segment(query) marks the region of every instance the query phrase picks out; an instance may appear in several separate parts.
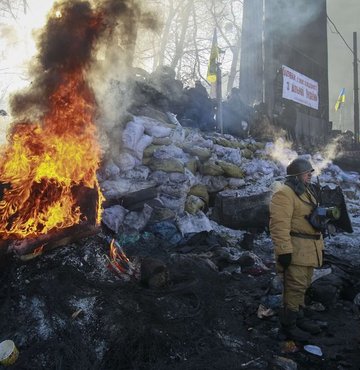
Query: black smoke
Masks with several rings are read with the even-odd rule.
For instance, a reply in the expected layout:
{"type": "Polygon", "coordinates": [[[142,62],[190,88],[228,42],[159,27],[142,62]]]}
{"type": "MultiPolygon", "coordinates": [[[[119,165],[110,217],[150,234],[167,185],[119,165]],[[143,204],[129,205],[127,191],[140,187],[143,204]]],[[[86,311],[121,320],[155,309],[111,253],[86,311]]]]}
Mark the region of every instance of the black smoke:
{"type": "Polygon", "coordinates": [[[98,48],[101,43],[112,42],[114,33],[125,40],[125,44],[135,44],[138,26],[142,23],[149,28],[156,29],[158,22],[149,12],[142,12],[138,1],[130,0],[106,0],[93,2],[77,0],[56,1],[48,16],[47,24],[41,31],[37,40],[38,54],[30,67],[32,80],[30,87],[12,96],[10,100],[11,111],[14,118],[23,121],[40,117],[47,111],[49,104],[49,98],[64,80],[69,73],[75,72],[86,73],[94,60],[98,48]]]}

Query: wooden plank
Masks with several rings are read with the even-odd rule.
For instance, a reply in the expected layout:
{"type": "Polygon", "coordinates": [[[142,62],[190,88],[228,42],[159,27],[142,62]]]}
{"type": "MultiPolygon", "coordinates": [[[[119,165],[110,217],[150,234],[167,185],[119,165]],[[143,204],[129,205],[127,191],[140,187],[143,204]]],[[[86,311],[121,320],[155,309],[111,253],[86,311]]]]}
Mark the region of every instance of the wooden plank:
{"type": "Polygon", "coordinates": [[[24,260],[31,259],[31,256],[37,256],[42,254],[47,251],[66,245],[91,235],[94,235],[100,232],[100,227],[84,223],[67,228],[54,233],[51,233],[30,239],[16,240],[9,241],[7,248],[6,253],[13,253],[24,260]]]}

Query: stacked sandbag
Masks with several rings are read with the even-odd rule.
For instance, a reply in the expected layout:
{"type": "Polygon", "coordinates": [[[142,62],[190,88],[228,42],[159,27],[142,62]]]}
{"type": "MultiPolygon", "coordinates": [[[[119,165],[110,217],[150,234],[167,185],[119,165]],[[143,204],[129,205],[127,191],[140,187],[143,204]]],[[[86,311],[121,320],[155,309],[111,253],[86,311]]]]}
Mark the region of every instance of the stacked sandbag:
{"type": "MultiPolygon", "coordinates": [[[[116,233],[133,229],[139,230],[157,222],[186,220],[186,226],[191,222],[204,225],[204,231],[209,228],[208,223],[198,221],[208,219],[208,213],[216,203],[216,196],[223,191],[241,189],[252,183],[250,177],[274,176],[278,170],[275,164],[265,159],[259,164],[253,163],[252,158],[257,157],[267,158],[264,146],[252,140],[241,140],[230,135],[215,133],[205,133],[193,128],[183,128],[173,114],[156,114],[156,110],[151,109],[146,117],[146,110],[141,111],[144,115],[134,116],[124,124],[121,133],[118,124],[110,141],[114,142],[115,137],[118,144],[117,150],[108,153],[106,162],[99,173],[100,186],[106,199],[104,206],[103,222],[116,233]],[[137,217],[139,221],[135,226],[137,217]]],[[[221,218],[216,221],[221,223],[221,218]]]]}

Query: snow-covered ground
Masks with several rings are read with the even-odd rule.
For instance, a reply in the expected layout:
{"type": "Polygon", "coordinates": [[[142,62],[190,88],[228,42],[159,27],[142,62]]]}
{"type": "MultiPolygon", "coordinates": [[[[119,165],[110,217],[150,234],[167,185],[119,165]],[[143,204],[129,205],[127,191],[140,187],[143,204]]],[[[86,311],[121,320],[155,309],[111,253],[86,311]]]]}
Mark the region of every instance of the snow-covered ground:
{"type": "MultiPolygon", "coordinates": [[[[353,228],[353,233],[340,232],[325,238],[325,243],[326,251],[338,257],[341,257],[356,264],[360,264],[360,173],[345,171],[333,163],[331,159],[325,158],[322,154],[318,153],[306,156],[312,163],[315,169],[315,175],[313,179],[314,182],[320,181],[321,186],[328,186],[332,188],[340,186],[344,195],[348,212],[353,228]]],[[[278,153],[278,158],[283,158],[284,166],[278,164],[278,170],[282,172],[282,176],[277,178],[273,178],[274,172],[269,176],[269,170],[275,163],[269,164],[269,162],[257,159],[253,159],[250,166],[258,169],[258,173],[266,174],[263,176],[259,176],[255,186],[264,187],[272,187],[276,186],[276,181],[282,181],[285,174],[286,163],[297,156],[297,153],[286,148],[280,144],[281,151],[277,143],[270,143],[268,146],[268,154],[278,153]]]]}

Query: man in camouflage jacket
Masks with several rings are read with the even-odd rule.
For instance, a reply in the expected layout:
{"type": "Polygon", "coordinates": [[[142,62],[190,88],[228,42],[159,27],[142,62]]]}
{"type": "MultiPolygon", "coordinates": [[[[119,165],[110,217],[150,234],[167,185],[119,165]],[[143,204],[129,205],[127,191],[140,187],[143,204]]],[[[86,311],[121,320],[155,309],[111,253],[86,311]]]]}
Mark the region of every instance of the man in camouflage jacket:
{"type": "Polygon", "coordinates": [[[306,291],[311,284],[314,268],[322,266],[322,260],[324,244],[321,232],[313,228],[307,219],[317,204],[316,194],[311,184],[311,177],[314,170],[308,160],[299,157],[290,163],[287,169],[287,177],[285,183],[273,195],[270,206],[270,231],[274,247],[277,268],[277,272],[283,274],[284,289],[283,294],[283,311],[281,317],[282,328],[288,337],[295,340],[306,341],[309,336],[308,332],[315,334],[321,331],[319,326],[304,317],[305,295],[306,291]]]}

